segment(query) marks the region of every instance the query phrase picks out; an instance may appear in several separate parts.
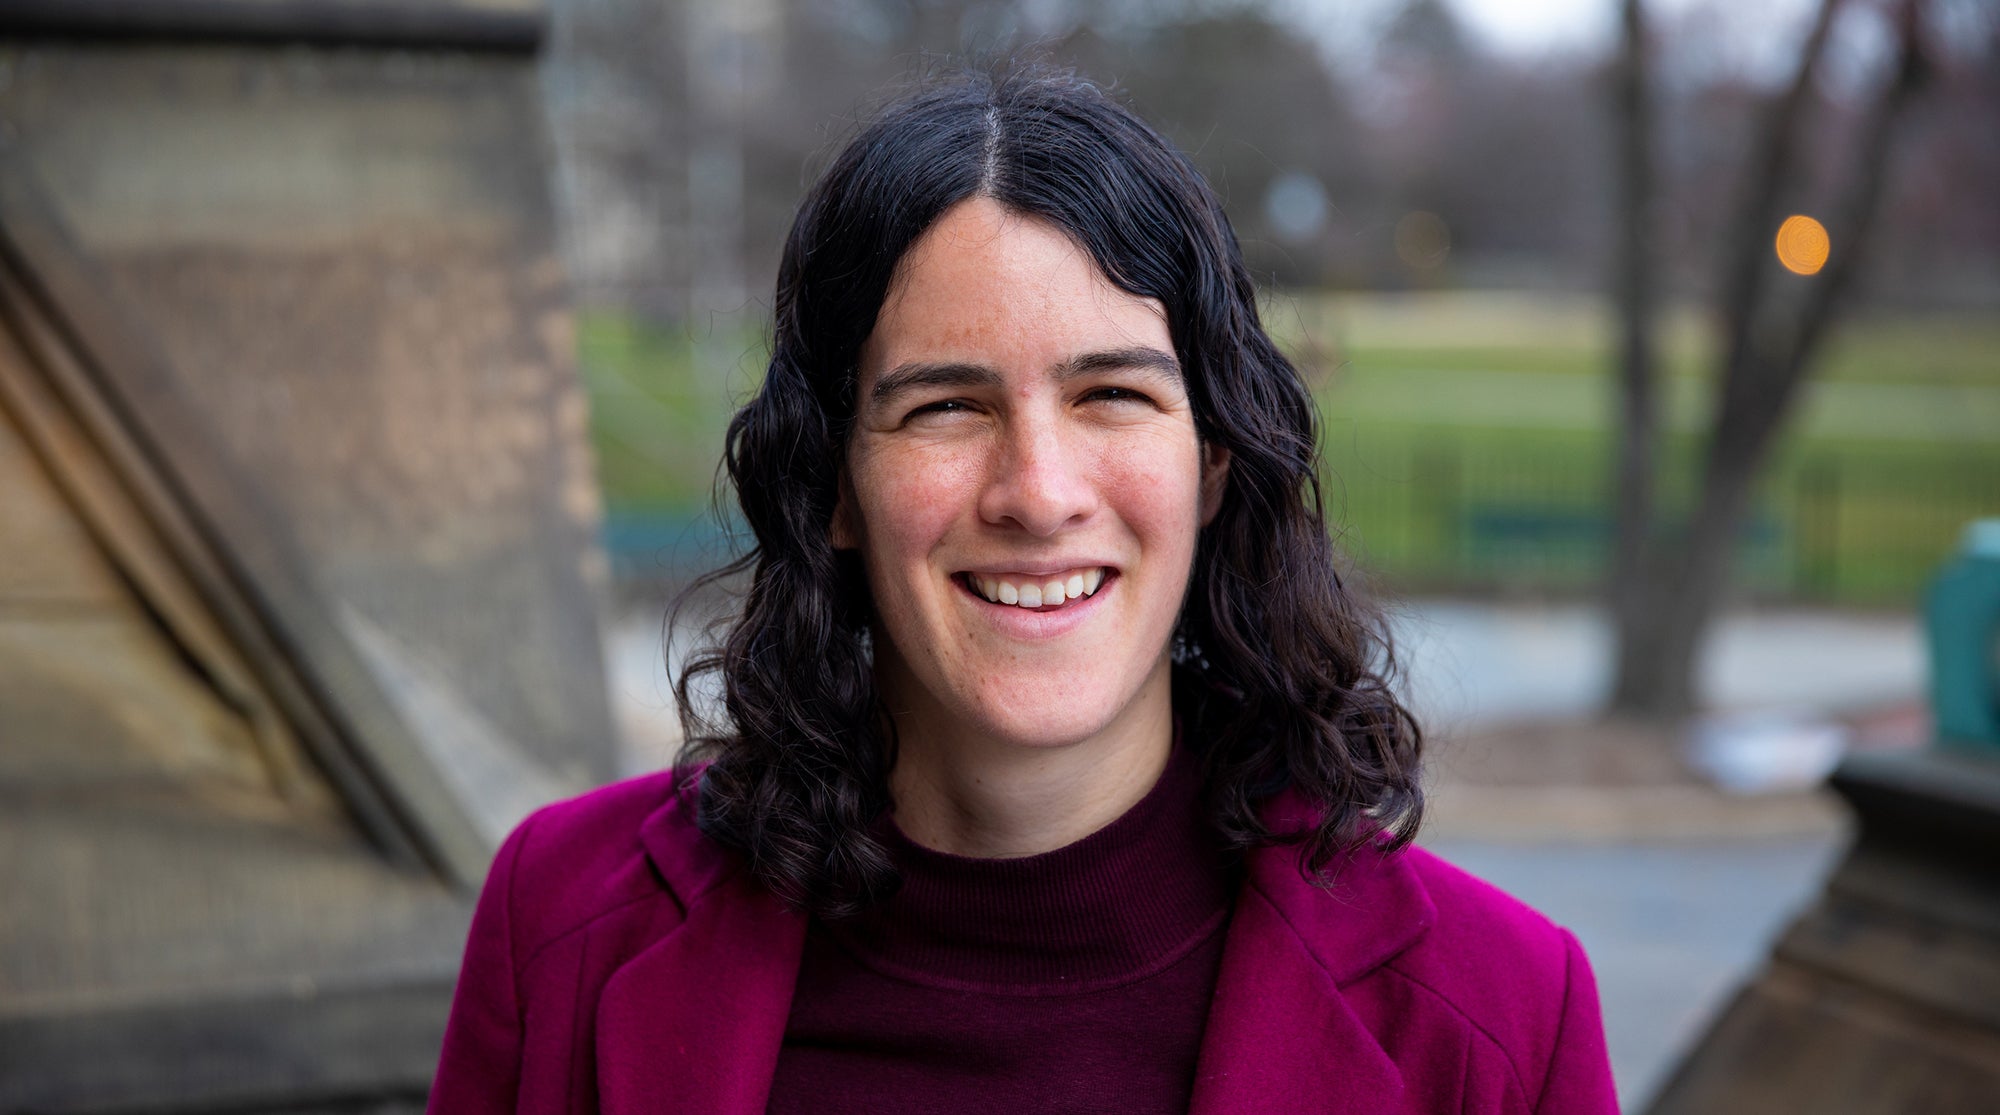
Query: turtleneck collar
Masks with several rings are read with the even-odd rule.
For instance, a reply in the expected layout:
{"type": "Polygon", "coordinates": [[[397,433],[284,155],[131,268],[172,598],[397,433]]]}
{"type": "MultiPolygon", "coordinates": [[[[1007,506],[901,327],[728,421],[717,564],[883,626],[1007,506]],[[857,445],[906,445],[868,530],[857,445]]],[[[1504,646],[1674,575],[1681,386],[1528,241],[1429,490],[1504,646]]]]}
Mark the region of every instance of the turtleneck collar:
{"type": "Polygon", "coordinates": [[[957,856],[921,847],[888,822],[884,836],[902,873],[903,885],[891,898],[859,916],[825,925],[826,930],[861,963],[889,977],[950,989],[1036,995],[1097,990],[1141,979],[1176,961],[1222,926],[1238,879],[1207,818],[1196,760],[1176,745],[1159,780],[1146,796],[1111,824],[1070,845],[1026,858],[988,859],[957,856]]]}

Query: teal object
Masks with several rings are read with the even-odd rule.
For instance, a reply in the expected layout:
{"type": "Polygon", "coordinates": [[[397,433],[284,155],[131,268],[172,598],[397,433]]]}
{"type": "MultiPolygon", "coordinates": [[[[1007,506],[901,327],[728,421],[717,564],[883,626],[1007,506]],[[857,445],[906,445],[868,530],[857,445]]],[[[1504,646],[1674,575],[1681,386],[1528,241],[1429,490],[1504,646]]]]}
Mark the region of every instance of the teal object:
{"type": "Polygon", "coordinates": [[[1936,576],[1928,592],[1927,613],[1932,672],[1932,700],[1939,745],[1956,750],[1970,750],[2000,759],[2000,519],[1981,519],[1967,525],[1959,556],[1936,576]]]}

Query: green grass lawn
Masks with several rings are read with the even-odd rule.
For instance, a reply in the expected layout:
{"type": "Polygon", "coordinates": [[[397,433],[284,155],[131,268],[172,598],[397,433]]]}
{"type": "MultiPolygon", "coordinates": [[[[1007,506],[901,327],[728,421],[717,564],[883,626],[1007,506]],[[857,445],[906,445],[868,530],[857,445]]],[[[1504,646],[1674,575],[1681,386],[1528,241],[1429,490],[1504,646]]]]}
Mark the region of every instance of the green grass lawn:
{"type": "MultiPolygon", "coordinates": [[[[1597,299],[1564,295],[1472,292],[1386,295],[1276,295],[1265,302],[1266,322],[1307,376],[1323,415],[1328,497],[1343,541],[1366,567],[1405,586],[1580,591],[1593,583],[1602,553],[1613,403],[1609,319],[1597,299]]],[[[1775,457],[1740,555],[1741,581],[1756,592],[1785,597],[1876,603],[1907,602],[1952,546],[1966,518],[2000,514],[2000,322],[1965,315],[1850,320],[1834,334],[1775,457]]],[[[580,332],[582,369],[593,401],[593,431],[616,551],[668,545],[707,509],[727,416],[760,376],[766,343],[755,323],[715,326],[698,336],[607,315],[585,315],[580,332]]],[[[1660,477],[1667,500],[1685,502],[1709,402],[1709,332],[1697,313],[1670,313],[1662,329],[1667,450],[1660,477]]]]}

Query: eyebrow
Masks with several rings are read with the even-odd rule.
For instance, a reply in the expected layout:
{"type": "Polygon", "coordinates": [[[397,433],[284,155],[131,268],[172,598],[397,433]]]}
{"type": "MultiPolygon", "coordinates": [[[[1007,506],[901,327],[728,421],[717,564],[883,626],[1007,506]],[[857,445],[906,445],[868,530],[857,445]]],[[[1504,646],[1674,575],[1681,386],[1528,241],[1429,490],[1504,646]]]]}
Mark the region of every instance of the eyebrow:
{"type": "Polygon", "coordinates": [[[1056,368],[1055,375],[1060,382],[1099,372],[1115,370],[1138,370],[1179,381],[1183,375],[1180,364],[1172,354],[1147,346],[1133,346],[1078,355],[1056,368]]]}
{"type": "MultiPolygon", "coordinates": [[[[926,387],[995,387],[1003,381],[999,372],[986,365],[961,362],[934,363],[914,361],[901,364],[882,375],[870,391],[870,401],[878,404],[908,390],[926,387]]],[[[1173,355],[1149,346],[1132,346],[1080,354],[1054,367],[1053,374],[1059,383],[1110,370],[1138,370],[1178,381],[1182,374],[1179,362],[1173,355]]]]}

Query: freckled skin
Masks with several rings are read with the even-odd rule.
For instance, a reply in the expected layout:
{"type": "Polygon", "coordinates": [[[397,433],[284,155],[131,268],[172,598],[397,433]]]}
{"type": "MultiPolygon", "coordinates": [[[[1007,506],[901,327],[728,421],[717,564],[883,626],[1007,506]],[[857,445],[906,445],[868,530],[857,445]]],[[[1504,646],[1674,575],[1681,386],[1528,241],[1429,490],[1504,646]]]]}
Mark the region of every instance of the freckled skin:
{"type": "Polygon", "coordinates": [[[1227,452],[1202,446],[1177,372],[1120,365],[1067,376],[1059,371],[1083,354],[1140,348],[1174,354],[1162,306],[1111,285],[1085,251],[1053,226],[976,197],[950,209],[907,254],[860,358],[857,416],[832,541],[861,554],[877,610],[877,683],[898,729],[904,755],[979,754],[1003,763],[1027,753],[1163,754],[1172,727],[1167,675],[1169,641],[1187,586],[1198,530],[1220,504],[1227,452]],[[1080,601],[1079,621],[1051,634],[967,592],[955,578],[964,571],[1040,570],[1047,565],[1106,565],[1117,571],[1098,596],[1080,601]],[[877,382],[910,363],[973,365],[989,371],[988,382],[913,386],[879,401],[871,396],[877,382]]]}

